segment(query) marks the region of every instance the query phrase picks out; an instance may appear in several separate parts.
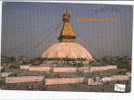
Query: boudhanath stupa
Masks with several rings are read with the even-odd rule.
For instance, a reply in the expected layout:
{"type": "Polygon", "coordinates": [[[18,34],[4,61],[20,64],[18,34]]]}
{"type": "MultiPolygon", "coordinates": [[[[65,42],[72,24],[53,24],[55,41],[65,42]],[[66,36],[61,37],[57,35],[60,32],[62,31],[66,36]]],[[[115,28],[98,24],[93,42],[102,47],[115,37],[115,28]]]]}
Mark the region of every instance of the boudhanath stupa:
{"type": "Polygon", "coordinates": [[[68,9],[66,9],[64,14],[63,15],[63,23],[64,21],[63,27],[61,31],[60,35],[58,39],[60,43],[57,43],[48,48],[42,55],[42,58],[51,59],[63,59],[61,58],[65,59],[63,58],[68,59],[72,59],[76,61],[77,61],[81,59],[81,61],[87,61],[92,59],[92,57],[90,53],[81,45],[75,42],[76,37],[72,28],[72,27],[70,23],[71,16],[69,12],[68,13],[68,9]]]}
{"type": "Polygon", "coordinates": [[[100,92],[115,92],[114,87],[115,83],[119,84],[123,84],[126,83],[127,90],[123,92],[130,92],[131,72],[125,71],[118,69],[117,65],[96,65],[90,65],[89,61],[93,60],[95,61],[90,53],[84,47],[77,43],[76,42],[76,37],[73,30],[71,25],[70,22],[71,17],[68,11],[68,9],[66,9],[64,14],[63,15],[63,20],[64,24],[59,37],[58,36],[59,43],[57,43],[51,46],[42,54],[41,59],[42,64],[32,64],[34,63],[21,65],[18,67],[14,68],[14,66],[8,67],[5,69],[5,72],[0,73],[0,76],[1,88],[7,90],[31,90],[52,91],[77,91],[100,92]]]}

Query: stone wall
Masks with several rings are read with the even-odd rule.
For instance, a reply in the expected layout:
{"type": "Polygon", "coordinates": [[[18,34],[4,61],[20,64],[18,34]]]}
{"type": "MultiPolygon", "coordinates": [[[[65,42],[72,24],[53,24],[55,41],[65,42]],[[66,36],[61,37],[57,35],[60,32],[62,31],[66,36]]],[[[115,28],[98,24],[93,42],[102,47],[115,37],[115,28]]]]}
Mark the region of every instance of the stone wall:
{"type": "Polygon", "coordinates": [[[101,66],[95,67],[97,66],[85,67],[87,66],[83,67],[67,67],[69,66],[65,67],[47,67],[43,66],[45,67],[40,66],[42,67],[38,66],[33,66],[35,67],[31,66],[21,66],[21,70],[37,71],[51,72],[49,71],[54,72],[75,72],[79,71],[84,72],[89,72],[93,73],[91,72],[101,71],[112,70],[116,70],[117,68],[117,66],[115,65],[108,65],[106,66],[101,66]]]}
{"type": "Polygon", "coordinates": [[[0,72],[0,77],[7,77],[13,73],[11,72],[2,72],[1,74],[0,72]]]}
{"type": "Polygon", "coordinates": [[[6,77],[5,79],[5,83],[17,83],[30,82],[38,82],[42,81],[44,77],[42,76],[23,76],[19,77],[6,77]]]}
{"type": "Polygon", "coordinates": [[[82,83],[84,82],[84,78],[83,77],[79,77],[77,78],[59,78],[55,79],[57,78],[51,79],[46,79],[45,81],[45,85],[51,85],[64,84],[69,84],[82,83]]]}

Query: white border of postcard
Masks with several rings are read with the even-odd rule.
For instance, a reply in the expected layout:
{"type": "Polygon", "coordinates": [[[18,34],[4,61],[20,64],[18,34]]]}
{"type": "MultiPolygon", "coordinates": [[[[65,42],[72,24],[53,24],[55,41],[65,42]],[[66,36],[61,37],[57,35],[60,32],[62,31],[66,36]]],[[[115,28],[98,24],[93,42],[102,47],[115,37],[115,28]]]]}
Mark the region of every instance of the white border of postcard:
{"type": "MultiPolygon", "coordinates": [[[[0,90],[0,100],[133,100],[134,96],[134,65],[134,61],[133,59],[134,55],[132,52],[132,82],[131,93],[107,93],[87,92],[62,92],[46,91],[23,91],[7,90],[0,90]]],[[[42,0],[38,1],[36,0],[32,0],[33,3],[34,2],[50,2],[55,3],[53,2],[60,3],[80,3],[97,4],[116,4],[129,5],[133,5],[134,8],[134,1],[74,1],[59,1],[53,0],[55,1],[50,0],[48,1],[42,0]]],[[[0,1],[0,23],[1,23],[2,15],[2,1],[0,1]]],[[[134,42],[133,40],[132,50],[134,53],[134,42]]],[[[14,0],[2,0],[5,1],[16,1],[14,0]]],[[[23,2],[21,1],[29,2],[25,0],[17,0],[23,2]]],[[[0,31],[1,33],[1,24],[0,25],[0,31]]],[[[1,34],[0,33],[0,38],[1,38],[1,34]]],[[[134,26],[133,24],[133,28],[134,30],[134,26]]],[[[0,42],[0,46],[1,48],[1,44],[0,42]]],[[[134,34],[133,37],[131,38],[134,38],[134,34]]],[[[31,2],[30,0],[29,1],[30,2],[31,2]]],[[[1,43],[1,40],[0,41],[1,43]]]]}

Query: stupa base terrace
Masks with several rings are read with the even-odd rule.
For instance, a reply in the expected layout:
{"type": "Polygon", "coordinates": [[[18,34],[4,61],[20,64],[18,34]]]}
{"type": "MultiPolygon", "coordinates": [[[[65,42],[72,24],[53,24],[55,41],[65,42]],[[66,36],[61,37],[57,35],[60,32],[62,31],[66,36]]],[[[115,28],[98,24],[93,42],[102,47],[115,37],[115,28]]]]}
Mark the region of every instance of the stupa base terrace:
{"type": "Polygon", "coordinates": [[[20,65],[19,69],[15,69],[15,70],[11,72],[9,71],[0,73],[1,81],[1,88],[6,90],[32,90],[51,91],[81,91],[100,92],[115,92],[114,89],[114,84],[126,84],[127,87],[125,92],[130,92],[130,85],[131,73],[129,72],[124,71],[124,73],[123,74],[122,70],[119,70],[116,65],[95,66],[91,66],[87,65],[81,66],[78,67],[69,65],[67,66],[66,64],[58,67],[56,64],[56,66],[52,66],[45,64],[42,64],[38,65],[20,65]]]}
{"type": "Polygon", "coordinates": [[[89,63],[89,60],[82,58],[42,58],[44,66],[46,63],[46,65],[50,64],[52,66],[61,66],[66,65],[77,66],[81,66],[85,65],[89,63]]]}

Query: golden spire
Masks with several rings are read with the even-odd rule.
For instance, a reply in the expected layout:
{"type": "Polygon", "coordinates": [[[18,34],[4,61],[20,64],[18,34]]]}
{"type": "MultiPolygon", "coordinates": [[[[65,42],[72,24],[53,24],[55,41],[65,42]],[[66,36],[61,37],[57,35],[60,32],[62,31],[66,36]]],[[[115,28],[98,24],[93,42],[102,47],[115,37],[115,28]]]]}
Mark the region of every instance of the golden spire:
{"type": "Polygon", "coordinates": [[[75,36],[71,25],[70,22],[71,17],[68,11],[68,9],[66,9],[64,14],[63,15],[63,20],[64,24],[62,29],[61,32],[61,33],[58,39],[59,39],[60,42],[74,42],[76,37],[75,36]]]}

